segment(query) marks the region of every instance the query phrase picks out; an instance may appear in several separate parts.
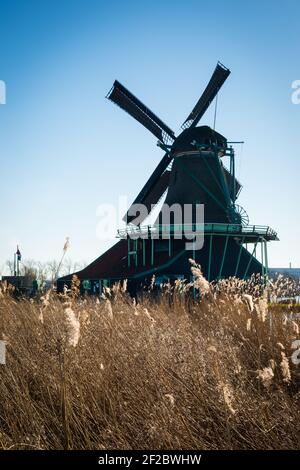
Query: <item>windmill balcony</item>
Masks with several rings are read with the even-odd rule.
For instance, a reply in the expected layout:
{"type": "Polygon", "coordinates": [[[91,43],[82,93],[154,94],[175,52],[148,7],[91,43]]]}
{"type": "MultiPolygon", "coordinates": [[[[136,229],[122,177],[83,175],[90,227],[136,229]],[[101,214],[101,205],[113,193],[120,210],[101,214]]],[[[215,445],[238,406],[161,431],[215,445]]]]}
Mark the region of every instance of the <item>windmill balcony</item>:
{"type": "Polygon", "coordinates": [[[153,238],[177,238],[181,235],[198,234],[203,234],[207,235],[214,234],[243,238],[245,243],[254,243],[257,238],[265,239],[265,241],[278,240],[277,234],[270,226],[254,225],[249,225],[245,226],[238,224],[206,223],[202,224],[194,224],[150,225],[141,226],[129,225],[126,228],[117,230],[117,238],[127,239],[128,238],[136,239],[140,238],[144,239],[153,238]]]}

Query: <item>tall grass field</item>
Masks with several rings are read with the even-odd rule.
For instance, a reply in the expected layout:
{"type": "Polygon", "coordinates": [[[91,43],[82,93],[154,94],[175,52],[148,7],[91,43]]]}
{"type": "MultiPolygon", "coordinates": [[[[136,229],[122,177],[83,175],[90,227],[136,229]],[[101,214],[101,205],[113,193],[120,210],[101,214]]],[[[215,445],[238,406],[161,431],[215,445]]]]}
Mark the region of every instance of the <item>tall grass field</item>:
{"type": "Polygon", "coordinates": [[[0,449],[251,449],[295,449],[299,447],[300,427],[300,351],[299,318],[297,306],[276,304],[276,298],[297,293],[300,285],[283,277],[263,288],[256,278],[246,281],[231,279],[210,284],[204,279],[198,266],[192,265],[195,282],[189,284],[163,285],[156,294],[146,291],[135,300],[127,294],[125,282],[105,291],[100,298],[78,296],[78,281],[74,279],[72,291],[58,295],[52,290],[39,299],[16,299],[7,285],[2,285],[0,296],[0,339],[6,343],[6,364],[0,365],[0,449]]]}

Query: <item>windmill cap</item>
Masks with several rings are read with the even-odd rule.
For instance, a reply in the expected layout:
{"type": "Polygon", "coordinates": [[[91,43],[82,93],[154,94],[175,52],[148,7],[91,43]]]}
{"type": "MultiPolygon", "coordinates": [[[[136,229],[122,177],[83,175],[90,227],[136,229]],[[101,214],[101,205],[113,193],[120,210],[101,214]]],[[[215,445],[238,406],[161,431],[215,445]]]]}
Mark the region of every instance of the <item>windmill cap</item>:
{"type": "Polygon", "coordinates": [[[214,130],[208,126],[198,126],[200,127],[188,128],[186,129],[177,137],[172,146],[172,151],[175,152],[193,151],[196,149],[192,143],[194,140],[199,144],[208,145],[212,144],[216,144],[220,147],[226,148],[227,144],[227,139],[219,133],[214,130]]]}

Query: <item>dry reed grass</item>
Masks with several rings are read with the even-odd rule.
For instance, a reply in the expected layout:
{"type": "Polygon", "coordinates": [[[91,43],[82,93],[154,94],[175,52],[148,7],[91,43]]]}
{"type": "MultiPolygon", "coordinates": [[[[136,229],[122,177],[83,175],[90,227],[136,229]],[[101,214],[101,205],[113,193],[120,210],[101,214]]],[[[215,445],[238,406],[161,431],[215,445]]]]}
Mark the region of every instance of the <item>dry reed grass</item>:
{"type": "Polygon", "coordinates": [[[286,310],[273,312],[267,302],[267,295],[274,299],[284,289],[297,289],[281,278],[264,293],[255,279],[247,282],[231,279],[208,285],[198,266],[193,265],[194,285],[164,285],[155,301],[147,293],[137,302],[128,296],[125,283],[106,290],[101,298],[79,298],[78,293],[78,280],[74,279],[72,291],[59,297],[52,292],[37,300],[16,300],[3,287],[0,296],[0,335],[7,343],[7,364],[0,367],[0,449],[295,449],[299,447],[300,415],[299,370],[290,360],[292,342],[299,338],[295,324],[299,327],[297,315],[286,310]],[[185,293],[192,288],[202,290],[202,298],[195,300],[185,293]]]}

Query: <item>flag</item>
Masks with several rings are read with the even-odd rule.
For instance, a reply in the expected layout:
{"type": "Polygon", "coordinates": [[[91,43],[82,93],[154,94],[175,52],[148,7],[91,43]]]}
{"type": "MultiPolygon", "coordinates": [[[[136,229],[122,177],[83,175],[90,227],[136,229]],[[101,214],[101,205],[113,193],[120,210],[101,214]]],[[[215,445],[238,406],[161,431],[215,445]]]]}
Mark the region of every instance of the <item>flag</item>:
{"type": "Polygon", "coordinates": [[[21,253],[18,246],[17,247],[17,251],[16,252],[18,262],[19,261],[21,261],[21,253]]]}

